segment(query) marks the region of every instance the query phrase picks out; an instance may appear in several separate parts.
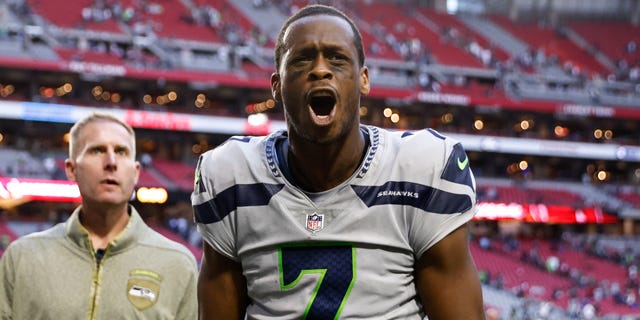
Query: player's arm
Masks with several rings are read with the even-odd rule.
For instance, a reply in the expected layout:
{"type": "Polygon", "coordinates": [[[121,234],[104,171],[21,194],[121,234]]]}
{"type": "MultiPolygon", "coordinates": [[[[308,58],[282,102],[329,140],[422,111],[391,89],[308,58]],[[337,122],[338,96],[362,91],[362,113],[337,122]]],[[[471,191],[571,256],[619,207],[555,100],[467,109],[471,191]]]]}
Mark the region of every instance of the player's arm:
{"type": "Polygon", "coordinates": [[[430,320],[451,319],[465,319],[469,320],[484,319],[484,313],[481,287],[476,268],[468,247],[467,230],[466,224],[454,231],[438,243],[425,252],[418,260],[416,266],[416,285],[425,312],[430,320]]]}
{"type": "Polygon", "coordinates": [[[244,315],[249,301],[246,286],[246,282],[240,264],[224,256],[212,249],[210,245],[205,242],[204,247],[204,251],[198,282],[199,320],[224,319],[244,319],[244,315]]]}

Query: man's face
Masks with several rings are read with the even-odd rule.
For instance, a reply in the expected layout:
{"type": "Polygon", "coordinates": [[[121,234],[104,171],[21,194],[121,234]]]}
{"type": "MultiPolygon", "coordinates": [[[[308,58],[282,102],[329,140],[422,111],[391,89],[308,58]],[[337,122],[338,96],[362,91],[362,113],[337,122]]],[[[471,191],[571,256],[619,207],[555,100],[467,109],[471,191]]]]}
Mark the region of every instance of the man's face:
{"type": "Polygon", "coordinates": [[[69,179],[77,183],[83,198],[83,203],[91,203],[100,205],[116,205],[127,203],[131,197],[135,185],[138,179],[140,167],[139,163],[135,160],[133,139],[126,129],[117,123],[110,121],[95,121],[89,123],[82,128],[76,142],[77,144],[76,154],[66,161],[66,172],[69,179]]]}
{"type": "Polygon", "coordinates": [[[347,21],[336,16],[320,15],[302,18],[290,25],[284,36],[284,48],[280,70],[272,76],[272,91],[275,99],[283,102],[290,133],[317,143],[329,143],[342,137],[359,124],[360,95],[369,93],[368,69],[358,65],[358,53],[353,42],[354,35],[347,21]]]}

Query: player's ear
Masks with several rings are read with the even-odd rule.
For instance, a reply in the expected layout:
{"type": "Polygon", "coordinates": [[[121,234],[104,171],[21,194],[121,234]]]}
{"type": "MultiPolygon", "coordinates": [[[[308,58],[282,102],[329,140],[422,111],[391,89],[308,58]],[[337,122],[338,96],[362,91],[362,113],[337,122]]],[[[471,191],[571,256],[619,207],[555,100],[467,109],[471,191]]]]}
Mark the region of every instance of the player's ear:
{"type": "Polygon", "coordinates": [[[271,89],[272,95],[275,101],[280,101],[282,100],[281,93],[281,83],[279,74],[275,71],[271,76],[271,89]]]}
{"type": "Polygon", "coordinates": [[[360,68],[360,91],[362,95],[368,95],[370,91],[370,85],[368,71],[368,67],[364,66],[360,68]]]}

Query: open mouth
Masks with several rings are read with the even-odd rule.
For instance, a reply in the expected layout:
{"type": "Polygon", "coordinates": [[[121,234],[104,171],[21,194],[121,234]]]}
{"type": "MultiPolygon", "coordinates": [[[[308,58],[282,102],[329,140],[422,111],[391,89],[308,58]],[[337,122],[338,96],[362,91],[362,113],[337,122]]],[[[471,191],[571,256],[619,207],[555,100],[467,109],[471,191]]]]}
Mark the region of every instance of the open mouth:
{"type": "Polygon", "coordinates": [[[309,100],[309,104],[313,112],[318,119],[323,119],[328,118],[331,114],[334,108],[336,103],[336,99],[334,95],[329,92],[322,91],[311,95],[309,100]]]}
{"type": "Polygon", "coordinates": [[[106,180],[102,180],[101,183],[111,185],[118,185],[118,182],[116,180],[110,179],[104,179],[106,180]]]}

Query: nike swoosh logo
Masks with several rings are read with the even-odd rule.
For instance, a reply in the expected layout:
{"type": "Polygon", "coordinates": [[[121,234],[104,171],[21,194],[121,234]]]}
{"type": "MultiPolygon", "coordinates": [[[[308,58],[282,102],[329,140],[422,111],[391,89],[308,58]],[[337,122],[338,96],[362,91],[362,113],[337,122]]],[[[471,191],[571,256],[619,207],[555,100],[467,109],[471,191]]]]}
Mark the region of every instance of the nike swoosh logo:
{"type": "Polygon", "coordinates": [[[460,158],[457,158],[457,163],[458,167],[460,170],[464,170],[467,166],[469,161],[468,157],[464,157],[466,158],[462,161],[461,162],[460,158]]]}

